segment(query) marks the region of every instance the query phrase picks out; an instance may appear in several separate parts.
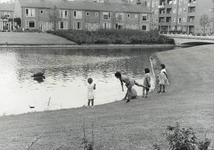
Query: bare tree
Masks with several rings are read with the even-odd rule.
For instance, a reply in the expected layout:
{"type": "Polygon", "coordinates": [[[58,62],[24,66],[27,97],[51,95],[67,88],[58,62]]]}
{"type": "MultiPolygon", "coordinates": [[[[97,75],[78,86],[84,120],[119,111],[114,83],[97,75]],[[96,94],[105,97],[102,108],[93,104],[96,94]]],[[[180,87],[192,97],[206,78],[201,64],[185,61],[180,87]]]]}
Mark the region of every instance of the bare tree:
{"type": "Polygon", "coordinates": [[[212,21],[208,16],[207,14],[203,14],[200,19],[200,24],[203,28],[203,32],[205,35],[205,31],[206,27],[208,27],[209,26],[211,21],[212,21]]]}
{"type": "Polygon", "coordinates": [[[55,31],[58,24],[58,22],[62,19],[60,17],[59,10],[55,5],[54,7],[50,9],[49,14],[48,12],[49,20],[52,24],[53,22],[54,28],[55,31]]]}

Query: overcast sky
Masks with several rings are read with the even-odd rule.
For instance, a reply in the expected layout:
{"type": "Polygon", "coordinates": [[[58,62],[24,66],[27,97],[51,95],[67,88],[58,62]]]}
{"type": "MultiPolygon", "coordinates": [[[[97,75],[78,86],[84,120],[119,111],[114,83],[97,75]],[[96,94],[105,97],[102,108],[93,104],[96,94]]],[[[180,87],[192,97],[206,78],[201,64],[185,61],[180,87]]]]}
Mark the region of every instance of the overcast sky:
{"type": "Polygon", "coordinates": [[[0,0],[1,3],[5,2],[9,2],[11,0],[0,0]]]}

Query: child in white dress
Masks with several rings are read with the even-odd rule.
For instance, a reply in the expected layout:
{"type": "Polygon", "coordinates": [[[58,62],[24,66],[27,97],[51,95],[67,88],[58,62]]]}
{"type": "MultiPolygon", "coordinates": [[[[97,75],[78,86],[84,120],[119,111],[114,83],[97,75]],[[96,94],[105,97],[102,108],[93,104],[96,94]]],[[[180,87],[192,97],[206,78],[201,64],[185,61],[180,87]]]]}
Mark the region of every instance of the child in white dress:
{"type": "Polygon", "coordinates": [[[165,85],[167,84],[168,85],[169,84],[168,77],[165,67],[165,65],[163,64],[159,65],[161,66],[161,70],[159,76],[159,80],[160,90],[157,92],[160,93],[162,91],[163,94],[165,91],[165,85]]]}
{"type": "Polygon", "coordinates": [[[147,98],[149,90],[150,86],[151,88],[151,82],[150,84],[151,81],[150,70],[147,68],[144,69],[145,73],[144,79],[143,82],[143,87],[144,85],[143,90],[142,98],[147,98]]]}
{"type": "Polygon", "coordinates": [[[90,102],[93,109],[94,104],[95,93],[96,85],[97,84],[91,84],[93,83],[93,79],[92,78],[88,78],[88,86],[87,84],[88,92],[88,96],[87,94],[88,102],[88,108],[90,106],[90,102]]]}

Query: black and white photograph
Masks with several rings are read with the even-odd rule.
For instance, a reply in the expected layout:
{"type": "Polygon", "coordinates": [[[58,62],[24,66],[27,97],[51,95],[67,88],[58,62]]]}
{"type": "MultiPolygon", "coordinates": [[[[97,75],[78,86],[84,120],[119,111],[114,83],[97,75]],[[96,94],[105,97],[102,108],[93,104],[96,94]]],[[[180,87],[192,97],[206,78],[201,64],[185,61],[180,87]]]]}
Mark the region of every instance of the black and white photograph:
{"type": "Polygon", "coordinates": [[[214,0],[0,0],[0,142],[0,150],[214,150],[214,0]]]}

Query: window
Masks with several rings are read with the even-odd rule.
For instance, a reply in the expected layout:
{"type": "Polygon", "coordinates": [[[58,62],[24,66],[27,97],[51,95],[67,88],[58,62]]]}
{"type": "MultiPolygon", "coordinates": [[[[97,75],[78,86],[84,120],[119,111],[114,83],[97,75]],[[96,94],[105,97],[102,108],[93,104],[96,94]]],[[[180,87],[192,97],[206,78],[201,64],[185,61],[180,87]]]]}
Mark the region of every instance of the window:
{"type": "Polygon", "coordinates": [[[39,22],[39,28],[38,26],[39,30],[43,30],[43,22],[39,22]]]}
{"type": "Polygon", "coordinates": [[[29,21],[29,28],[35,28],[35,22],[33,21],[29,21]]]}
{"type": "Polygon", "coordinates": [[[31,9],[27,8],[25,10],[25,16],[28,17],[35,17],[35,9],[31,9]]]}
{"type": "Polygon", "coordinates": [[[68,11],[66,10],[60,10],[60,17],[63,18],[68,18],[68,11]]]}
{"type": "Polygon", "coordinates": [[[35,28],[35,21],[33,20],[26,20],[26,24],[25,27],[28,28],[32,28],[30,29],[35,28]]]}
{"type": "Polygon", "coordinates": [[[110,29],[111,27],[111,23],[105,23],[104,21],[103,26],[103,28],[106,29],[110,29]]]}
{"type": "Polygon", "coordinates": [[[146,25],[142,25],[142,30],[145,31],[146,31],[146,25]]]}
{"type": "Polygon", "coordinates": [[[122,21],[123,19],[123,15],[124,17],[123,13],[116,13],[115,16],[116,20],[118,20],[122,21]]]}
{"type": "Polygon", "coordinates": [[[59,29],[67,29],[68,27],[68,22],[66,21],[61,21],[59,25],[59,29]]]}
{"type": "Polygon", "coordinates": [[[99,28],[99,24],[93,23],[89,23],[85,24],[85,30],[92,31],[97,31],[99,28]]]}
{"type": "Polygon", "coordinates": [[[181,18],[178,18],[178,23],[180,24],[182,20],[181,18]]]}
{"type": "Polygon", "coordinates": [[[78,30],[82,30],[82,22],[78,22],[76,20],[73,24],[73,29],[78,30]]]}
{"type": "Polygon", "coordinates": [[[130,18],[130,14],[127,14],[127,17],[130,18]]]}
{"type": "Polygon", "coordinates": [[[143,21],[147,21],[148,19],[148,15],[146,14],[142,14],[142,19],[143,21]]]}
{"type": "Polygon", "coordinates": [[[44,11],[42,10],[40,10],[40,12],[42,15],[44,11]]]}
{"type": "Polygon", "coordinates": [[[90,13],[88,12],[86,12],[86,16],[90,16],[90,13]]]}
{"type": "Polygon", "coordinates": [[[182,8],[179,8],[179,12],[177,13],[182,14],[182,8]]]}
{"type": "Polygon", "coordinates": [[[104,12],[103,15],[103,19],[106,20],[110,20],[111,18],[111,13],[107,12],[104,12]]]}
{"type": "Polygon", "coordinates": [[[155,2],[152,2],[152,8],[154,8],[155,4],[155,2]]]}
{"type": "Polygon", "coordinates": [[[95,16],[98,17],[99,15],[99,13],[97,12],[95,12],[95,16]]]}
{"type": "Polygon", "coordinates": [[[156,2],[156,6],[160,5],[158,4],[160,3],[156,2]]]}
{"type": "Polygon", "coordinates": [[[74,11],[73,14],[73,18],[76,19],[82,19],[82,11],[74,11]]]}
{"type": "Polygon", "coordinates": [[[121,23],[116,23],[115,28],[118,29],[123,29],[123,24],[121,23]]]}
{"type": "Polygon", "coordinates": [[[28,28],[29,28],[29,21],[27,19],[25,22],[25,27],[28,28]]]}
{"type": "Polygon", "coordinates": [[[133,23],[132,25],[126,24],[126,29],[133,29],[134,30],[138,29],[138,24],[134,25],[133,23]]]}

